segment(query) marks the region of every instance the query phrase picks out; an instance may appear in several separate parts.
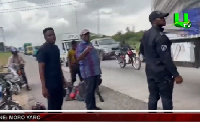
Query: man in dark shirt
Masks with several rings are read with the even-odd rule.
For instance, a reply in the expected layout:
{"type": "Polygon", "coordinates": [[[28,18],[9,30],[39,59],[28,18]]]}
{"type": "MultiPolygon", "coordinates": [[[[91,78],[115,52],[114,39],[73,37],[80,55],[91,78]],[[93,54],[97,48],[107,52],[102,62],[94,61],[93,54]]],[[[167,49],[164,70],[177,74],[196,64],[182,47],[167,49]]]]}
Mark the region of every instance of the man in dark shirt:
{"type": "Polygon", "coordinates": [[[141,41],[140,50],[140,51],[145,58],[146,66],[146,73],[148,81],[148,86],[150,95],[149,96],[148,109],[151,110],[157,110],[157,103],[161,96],[162,100],[163,108],[165,110],[172,110],[173,108],[172,100],[172,96],[174,84],[174,80],[175,80],[177,84],[181,84],[183,81],[182,77],[180,76],[174,63],[173,62],[171,54],[171,46],[172,42],[169,39],[163,32],[164,29],[162,27],[166,25],[165,17],[166,17],[170,14],[166,13],[163,13],[159,11],[153,11],[149,16],[149,20],[152,24],[152,28],[145,32],[141,41]]]}
{"type": "Polygon", "coordinates": [[[128,44],[123,40],[121,44],[120,45],[120,49],[122,54],[126,54],[129,48],[132,48],[128,45],[130,44],[128,44]]]}
{"type": "Polygon", "coordinates": [[[61,67],[60,60],[60,53],[58,48],[55,44],[56,38],[53,28],[49,27],[50,28],[45,28],[43,31],[44,37],[46,41],[41,47],[39,50],[37,55],[37,59],[39,64],[39,69],[40,77],[42,85],[42,93],[44,97],[48,99],[48,110],[61,110],[61,109],[63,102],[63,87],[66,87],[66,84],[61,67]]]}

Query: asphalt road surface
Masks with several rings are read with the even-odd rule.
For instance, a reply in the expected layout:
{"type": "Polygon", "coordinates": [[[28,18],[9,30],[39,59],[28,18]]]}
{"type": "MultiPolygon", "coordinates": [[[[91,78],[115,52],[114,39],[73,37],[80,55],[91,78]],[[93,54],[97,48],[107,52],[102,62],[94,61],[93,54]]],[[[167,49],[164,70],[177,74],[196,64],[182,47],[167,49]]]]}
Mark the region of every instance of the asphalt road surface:
{"type": "MultiPolygon", "coordinates": [[[[113,60],[108,60],[110,61],[103,61],[101,64],[102,69],[103,73],[103,85],[120,92],[136,99],[141,100],[145,102],[148,102],[148,94],[149,96],[147,82],[145,74],[145,67],[144,63],[139,71],[135,70],[134,69],[131,65],[127,65],[127,67],[123,69],[121,69],[117,63],[113,60]]],[[[175,84],[174,89],[173,97],[174,107],[175,110],[199,110],[200,108],[200,69],[191,68],[179,67],[178,66],[178,70],[180,74],[181,75],[182,75],[184,80],[183,84],[179,85],[175,84]]],[[[159,102],[159,107],[162,107],[161,102],[159,102]]]]}
{"type": "MultiPolygon", "coordinates": [[[[100,89],[100,91],[105,101],[103,103],[99,101],[98,97],[96,97],[97,99],[97,106],[103,109],[104,110],[146,110],[147,108],[147,103],[141,101],[130,97],[126,95],[120,93],[109,88],[101,86],[100,89]]],[[[28,56],[23,56],[26,62],[26,66],[25,68],[29,82],[30,86],[32,90],[28,92],[27,91],[29,99],[28,102],[29,106],[33,105],[36,101],[41,102],[45,105],[47,106],[47,100],[42,96],[41,89],[41,83],[39,77],[38,66],[36,60],[35,62],[35,58],[28,56]]],[[[86,103],[77,101],[73,100],[75,101],[64,101],[63,108],[63,110],[85,110],[85,104],[86,103]]],[[[69,74],[68,72],[64,72],[65,78],[69,80],[70,79],[69,74]]]]}
{"type": "MultiPolygon", "coordinates": [[[[103,103],[98,103],[98,105],[104,109],[108,110],[112,109],[113,110],[123,110],[127,109],[132,110],[140,109],[147,110],[148,94],[149,96],[146,78],[144,68],[144,63],[140,70],[135,70],[131,65],[127,65],[127,68],[121,69],[115,60],[102,61],[101,65],[103,73],[102,75],[103,79],[102,85],[107,87],[101,87],[101,91],[107,102],[103,103]]],[[[184,83],[180,85],[175,84],[173,97],[174,107],[175,110],[199,110],[200,106],[200,81],[199,79],[200,69],[177,67],[184,80],[184,83]]],[[[33,97],[35,99],[46,104],[46,100],[42,97],[41,92],[41,84],[39,78],[38,67],[36,62],[34,58],[25,56],[25,60],[27,61],[27,68],[26,66],[27,73],[32,89],[30,93],[33,97]]],[[[84,103],[75,101],[71,101],[64,104],[64,108],[69,109],[85,109],[84,103]],[[78,106],[80,107],[76,107],[77,104],[82,104],[78,106]]],[[[69,78],[69,74],[65,73],[67,78],[69,78]]],[[[158,107],[162,107],[161,103],[160,101],[158,107]]],[[[65,72],[69,68],[64,68],[65,72]]]]}

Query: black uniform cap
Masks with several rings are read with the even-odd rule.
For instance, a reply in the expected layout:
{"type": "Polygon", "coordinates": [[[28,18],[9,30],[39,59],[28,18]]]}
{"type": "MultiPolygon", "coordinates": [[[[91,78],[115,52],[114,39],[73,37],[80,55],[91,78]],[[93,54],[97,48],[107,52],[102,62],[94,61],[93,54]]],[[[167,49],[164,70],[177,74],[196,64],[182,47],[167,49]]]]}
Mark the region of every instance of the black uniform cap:
{"type": "Polygon", "coordinates": [[[160,11],[153,11],[149,16],[149,21],[151,22],[155,20],[157,18],[167,17],[169,14],[170,13],[164,13],[160,11]]]}

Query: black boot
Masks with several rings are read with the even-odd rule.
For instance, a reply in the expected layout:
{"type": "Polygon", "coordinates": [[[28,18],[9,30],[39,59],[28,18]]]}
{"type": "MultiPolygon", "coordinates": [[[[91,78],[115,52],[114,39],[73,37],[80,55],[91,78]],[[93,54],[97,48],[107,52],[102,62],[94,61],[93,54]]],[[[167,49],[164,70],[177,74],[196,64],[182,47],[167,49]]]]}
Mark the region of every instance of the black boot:
{"type": "Polygon", "coordinates": [[[27,84],[27,90],[30,91],[31,89],[27,84]]]}

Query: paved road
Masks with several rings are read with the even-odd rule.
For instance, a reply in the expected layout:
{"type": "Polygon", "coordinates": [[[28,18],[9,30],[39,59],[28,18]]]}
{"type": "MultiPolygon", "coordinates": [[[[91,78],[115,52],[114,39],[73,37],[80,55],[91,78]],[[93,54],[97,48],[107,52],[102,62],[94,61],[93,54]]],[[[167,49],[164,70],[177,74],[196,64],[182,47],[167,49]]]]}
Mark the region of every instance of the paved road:
{"type": "MultiPolygon", "coordinates": [[[[127,95],[142,101],[147,102],[148,100],[148,89],[147,84],[144,67],[146,66],[142,65],[141,70],[137,71],[135,70],[129,65],[124,69],[119,68],[118,64],[115,61],[111,60],[109,61],[103,61],[101,65],[103,73],[103,81],[104,79],[103,85],[127,95]]],[[[184,81],[184,83],[180,85],[175,85],[174,92],[173,100],[174,102],[174,109],[179,110],[199,110],[200,108],[200,69],[190,68],[178,67],[178,70],[183,77],[184,81]]],[[[158,107],[162,107],[160,102],[158,107]]]]}
{"type": "MultiPolygon", "coordinates": [[[[147,108],[147,103],[141,101],[130,97],[126,95],[120,93],[116,91],[110,89],[106,87],[100,87],[100,90],[105,101],[106,102],[100,103],[97,97],[97,105],[103,109],[106,110],[146,110],[147,108]]],[[[32,87],[32,91],[28,92],[27,91],[29,98],[29,103],[27,104],[31,105],[35,103],[35,101],[38,101],[43,103],[47,106],[47,102],[45,98],[43,98],[41,91],[41,84],[39,79],[39,75],[37,63],[33,57],[23,56],[26,62],[27,62],[26,66],[26,70],[25,68],[30,84],[31,89],[32,87]]],[[[63,109],[68,110],[83,110],[85,109],[85,105],[84,102],[72,101],[64,101],[63,108],[63,109]]],[[[65,78],[68,79],[69,77],[69,73],[65,72],[65,78]]]]}
{"type": "MultiPolygon", "coordinates": [[[[138,100],[135,104],[138,102],[140,105],[141,101],[147,103],[148,99],[148,90],[146,81],[146,77],[144,71],[144,64],[142,65],[141,70],[138,71],[133,69],[130,65],[127,65],[127,67],[123,69],[119,68],[118,64],[113,60],[108,60],[110,61],[103,61],[101,64],[102,69],[103,73],[103,86],[105,86],[119,92],[134,98],[133,101],[138,100]]],[[[174,109],[179,110],[198,110],[200,107],[200,81],[199,79],[200,69],[179,67],[178,69],[180,73],[183,77],[184,79],[184,83],[180,85],[175,85],[173,97],[174,107],[174,109]]],[[[34,60],[33,58],[25,58],[26,61],[27,59],[28,64],[27,68],[28,74],[29,79],[31,79],[31,87],[33,88],[32,94],[34,94],[34,97],[43,102],[46,103],[46,101],[41,95],[41,87],[38,75],[38,71],[37,64],[34,60]],[[34,89],[37,89],[36,92],[34,89]]],[[[115,108],[105,107],[105,104],[102,105],[106,108],[103,109],[126,109],[126,107],[117,107],[115,108]]],[[[113,98],[107,95],[109,93],[105,93],[104,97],[109,97],[105,99],[110,99],[110,98],[114,99],[114,96],[113,98]]],[[[142,107],[142,108],[139,107],[138,109],[147,109],[146,107],[142,107]]],[[[66,72],[69,68],[63,68],[66,72]]],[[[158,107],[162,107],[160,102],[158,107]]],[[[132,109],[137,109],[133,105],[132,109]]],[[[116,99],[116,100],[121,101],[120,98],[116,99]]],[[[70,108],[68,105],[68,108],[73,109],[77,109],[75,108],[70,108]]],[[[109,92],[113,91],[108,89],[109,92]]],[[[83,108],[79,107],[84,110],[84,106],[83,108]]],[[[106,90],[101,90],[104,91],[108,91],[106,90]]],[[[114,91],[113,94],[115,94],[114,91]]],[[[124,98],[126,98],[125,95],[124,98]]],[[[70,76],[65,76],[68,77],[70,76]]],[[[127,102],[130,103],[132,102],[127,102]]]]}

